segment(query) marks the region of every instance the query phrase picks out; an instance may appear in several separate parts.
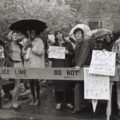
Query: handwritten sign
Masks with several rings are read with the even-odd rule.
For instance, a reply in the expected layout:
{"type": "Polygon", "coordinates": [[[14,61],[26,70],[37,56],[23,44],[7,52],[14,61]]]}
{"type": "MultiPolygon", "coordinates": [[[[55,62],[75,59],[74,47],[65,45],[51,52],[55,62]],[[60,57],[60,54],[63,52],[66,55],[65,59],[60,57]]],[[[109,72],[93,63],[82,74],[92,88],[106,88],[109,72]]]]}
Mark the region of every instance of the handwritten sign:
{"type": "Polygon", "coordinates": [[[109,90],[110,82],[110,78],[109,76],[95,75],[89,74],[89,68],[84,68],[84,89],[85,89],[84,91],[85,99],[89,99],[102,100],[108,100],[110,99],[109,92],[110,92],[109,90]]]}
{"type": "Polygon", "coordinates": [[[49,58],[60,59],[65,59],[65,47],[59,47],[53,46],[49,46],[49,51],[48,49],[49,53],[48,56],[49,58]]]}
{"type": "Polygon", "coordinates": [[[4,58],[4,50],[3,46],[0,45],[0,58],[4,58]]]}
{"type": "Polygon", "coordinates": [[[116,59],[115,61],[116,55],[116,53],[115,52],[111,52],[98,50],[93,50],[91,64],[90,63],[90,68],[89,73],[92,74],[104,75],[111,76],[115,76],[115,63],[116,59]]]}

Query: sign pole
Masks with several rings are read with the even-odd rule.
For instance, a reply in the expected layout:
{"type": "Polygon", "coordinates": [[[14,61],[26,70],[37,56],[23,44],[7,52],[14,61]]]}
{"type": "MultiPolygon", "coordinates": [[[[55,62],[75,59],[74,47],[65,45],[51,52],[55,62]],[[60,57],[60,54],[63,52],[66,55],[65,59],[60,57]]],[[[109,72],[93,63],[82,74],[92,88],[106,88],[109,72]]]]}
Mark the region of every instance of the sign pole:
{"type": "Polygon", "coordinates": [[[112,106],[111,108],[112,95],[112,88],[114,83],[112,82],[110,82],[110,98],[107,103],[106,114],[107,116],[107,120],[110,120],[111,112],[112,106]]]}
{"type": "Polygon", "coordinates": [[[2,108],[2,80],[0,75],[0,108],[2,108]]]}
{"type": "Polygon", "coordinates": [[[93,112],[95,113],[98,102],[99,101],[94,99],[92,100],[93,112]]]}

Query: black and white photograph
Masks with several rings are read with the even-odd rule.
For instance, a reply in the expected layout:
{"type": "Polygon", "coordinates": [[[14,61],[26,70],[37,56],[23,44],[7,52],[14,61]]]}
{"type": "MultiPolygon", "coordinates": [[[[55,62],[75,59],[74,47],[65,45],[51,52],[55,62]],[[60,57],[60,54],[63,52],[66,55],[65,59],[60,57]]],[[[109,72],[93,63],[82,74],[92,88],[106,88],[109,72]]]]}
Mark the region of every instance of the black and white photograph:
{"type": "Polygon", "coordinates": [[[120,120],[120,0],[0,0],[0,120],[120,120]]]}

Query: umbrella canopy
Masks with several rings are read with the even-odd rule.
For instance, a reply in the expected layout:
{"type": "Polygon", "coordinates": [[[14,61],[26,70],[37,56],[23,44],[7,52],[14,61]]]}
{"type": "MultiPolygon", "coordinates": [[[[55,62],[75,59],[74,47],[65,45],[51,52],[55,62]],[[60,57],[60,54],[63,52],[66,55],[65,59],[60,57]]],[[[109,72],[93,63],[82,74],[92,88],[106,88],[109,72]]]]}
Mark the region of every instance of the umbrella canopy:
{"type": "Polygon", "coordinates": [[[39,20],[29,19],[23,19],[25,20],[20,20],[15,22],[10,25],[9,29],[12,30],[20,31],[20,32],[24,33],[28,30],[34,30],[38,32],[43,32],[45,28],[46,30],[47,26],[45,22],[39,20]]]}
{"type": "Polygon", "coordinates": [[[72,28],[69,34],[70,35],[72,35],[75,29],[77,28],[81,28],[84,32],[84,34],[87,34],[90,30],[89,26],[88,26],[84,24],[77,24],[76,26],[72,28]]]}
{"type": "Polygon", "coordinates": [[[89,32],[88,33],[89,36],[96,39],[99,38],[104,37],[102,36],[108,35],[112,36],[112,31],[107,29],[95,29],[97,30],[93,30],[89,32]]]}
{"type": "Polygon", "coordinates": [[[69,34],[69,36],[73,38],[73,40],[74,38],[75,40],[74,35],[73,33],[76,28],[79,28],[83,30],[85,37],[88,37],[88,33],[90,30],[89,26],[88,26],[84,24],[77,24],[76,26],[72,28],[69,34]]]}

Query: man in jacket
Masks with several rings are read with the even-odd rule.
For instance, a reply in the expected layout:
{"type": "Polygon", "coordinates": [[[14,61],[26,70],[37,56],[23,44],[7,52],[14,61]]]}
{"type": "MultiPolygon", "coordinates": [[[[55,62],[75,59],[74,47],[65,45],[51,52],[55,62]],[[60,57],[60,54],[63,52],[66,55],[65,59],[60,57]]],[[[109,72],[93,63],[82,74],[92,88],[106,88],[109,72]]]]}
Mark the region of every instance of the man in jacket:
{"type": "MultiPolygon", "coordinates": [[[[74,31],[74,36],[77,41],[77,44],[75,48],[75,69],[77,70],[81,70],[81,68],[85,65],[89,65],[90,63],[90,57],[91,59],[90,55],[91,47],[90,39],[87,39],[89,40],[84,39],[84,33],[82,29],[78,28],[77,27],[74,31]]],[[[83,104],[83,81],[79,81],[81,82],[76,82],[74,92],[74,104],[75,106],[73,111],[72,112],[73,114],[82,111],[82,110],[84,106],[82,106],[83,104]]]]}

